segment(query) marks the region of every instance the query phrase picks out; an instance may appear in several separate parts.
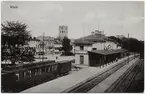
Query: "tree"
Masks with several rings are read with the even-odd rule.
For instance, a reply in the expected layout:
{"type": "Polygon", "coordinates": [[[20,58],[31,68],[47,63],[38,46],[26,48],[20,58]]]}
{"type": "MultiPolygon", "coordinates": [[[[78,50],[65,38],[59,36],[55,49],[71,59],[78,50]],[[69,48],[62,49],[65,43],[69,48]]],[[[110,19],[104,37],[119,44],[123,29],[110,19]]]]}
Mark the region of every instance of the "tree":
{"type": "Polygon", "coordinates": [[[70,39],[69,39],[66,37],[65,36],[62,42],[62,47],[63,45],[62,49],[64,50],[64,55],[66,55],[72,50],[72,46],[70,44],[70,39]]]}
{"type": "Polygon", "coordinates": [[[121,45],[121,41],[122,43],[121,39],[118,38],[114,36],[110,36],[107,38],[113,39],[113,40],[121,45]]]}
{"type": "Polygon", "coordinates": [[[144,59],[144,41],[139,41],[139,48],[140,58],[144,59]]]}
{"type": "Polygon", "coordinates": [[[144,46],[144,41],[140,41],[135,38],[127,38],[123,40],[122,43],[122,48],[129,50],[130,52],[134,52],[139,53],[144,52],[144,48],[143,50],[144,46]]]}
{"type": "Polygon", "coordinates": [[[2,60],[9,60],[13,63],[11,64],[15,64],[15,62],[19,61],[23,61],[22,57],[23,59],[25,56],[25,58],[30,59],[26,57],[30,57],[29,56],[33,57],[32,52],[31,55],[29,54],[25,55],[27,54],[24,52],[30,53],[30,50],[26,51],[22,50],[23,46],[23,45],[27,44],[27,43],[29,40],[31,36],[30,35],[30,31],[27,30],[27,26],[28,27],[26,24],[16,21],[17,22],[13,21],[8,21],[4,22],[2,25],[1,23],[1,27],[2,33],[1,31],[2,45],[2,60]]]}
{"type": "Polygon", "coordinates": [[[143,56],[144,48],[143,50],[144,46],[144,41],[140,41],[135,38],[127,38],[125,37],[121,39],[117,38],[114,36],[112,36],[108,37],[116,41],[120,44],[123,49],[126,49],[130,51],[130,52],[134,52],[141,53],[143,56]]]}

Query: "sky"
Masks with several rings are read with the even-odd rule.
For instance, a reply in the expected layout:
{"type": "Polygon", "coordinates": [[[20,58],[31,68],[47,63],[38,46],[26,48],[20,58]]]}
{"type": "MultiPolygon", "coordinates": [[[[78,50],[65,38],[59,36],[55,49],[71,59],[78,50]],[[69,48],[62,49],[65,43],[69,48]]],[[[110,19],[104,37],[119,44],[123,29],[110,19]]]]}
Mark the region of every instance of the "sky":
{"type": "Polygon", "coordinates": [[[38,36],[43,35],[43,31],[45,34],[45,36],[49,36],[56,37],[59,35],[59,27],[60,25],[64,25],[68,26],[68,37],[72,39],[74,39],[89,35],[92,31],[96,30],[100,30],[104,31],[105,35],[108,36],[124,35],[126,38],[129,32],[130,37],[133,37],[138,39],[139,40],[144,40],[144,2],[142,1],[42,1],[4,1],[2,2],[1,3],[1,23],[5,22],[6,21],[19,21],[28,24],[28,28],[31,32],[32,36],[38,36]],[[17,8],[10,8],[10,6],[17,6],[17,8]]]}

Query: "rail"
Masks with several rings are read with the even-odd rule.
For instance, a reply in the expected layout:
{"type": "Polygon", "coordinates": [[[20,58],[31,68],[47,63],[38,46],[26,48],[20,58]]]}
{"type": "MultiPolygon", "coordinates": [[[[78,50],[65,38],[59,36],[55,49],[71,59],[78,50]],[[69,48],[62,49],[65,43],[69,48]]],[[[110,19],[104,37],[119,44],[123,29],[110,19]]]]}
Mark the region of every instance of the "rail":
{"type": "MultiPolygon", "coordinates": [[[[122,63],[117,64],[119,65],[114,66],[111,68],[96,76],[81,84],[69,90],[69,89],[61,92],[74,93],[83,93],[87,92],[92,88],[101,82],[113,73],[119,69],[127,63],[128,63],[128,59],[125,60],[121,62],[124,62],[122,63]]],[[[134,59],[134,57],[132,57],[131,56],[130,61],[134,59]]]]}
{"type": "Polygon", "coordinates": [[[105,92],[108,93],[118,93],[116,92],[120,93],[124,93],[123,92],[125,93],[129,87],[135,77],[138,73],[139,71],[138,70],[142,65],[140,60],[137,61],[128,69],[127,70],[124,74],[120,75],[122,76],[118,78],[105,92]]]}

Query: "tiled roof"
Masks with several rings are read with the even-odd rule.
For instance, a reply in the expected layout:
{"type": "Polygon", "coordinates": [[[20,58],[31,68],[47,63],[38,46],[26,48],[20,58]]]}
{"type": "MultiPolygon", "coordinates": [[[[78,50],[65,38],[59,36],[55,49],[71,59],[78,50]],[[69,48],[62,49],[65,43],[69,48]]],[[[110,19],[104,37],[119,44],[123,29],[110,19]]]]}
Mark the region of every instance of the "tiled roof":
{"type": "Polygon", "coordinates": [[[82,44],[89,45],[93,43],[91,42],[82,40],[78,40],[73,43],[75,44],[82,44]]]}
{"type": "Polygon", "coordinates": [[[104,41],[104,40],[106,37],[100,34],[96,34],[92,35],[89,35],[75,40],[77,41],[78,40],[91,41],[96,41],[94,42],[100,41],[104,41]]]}
{"type": "Polygon", "coordinates": [[[89,52],[98,54],[105,55],[113,54],[123,52],[128,51],[124,49],[118,49],[116,50],[100,50],[88,51],[89,52]]]}
{"type": "Polygon", "coordinates": [[[91,34],[93,35],[89,35],[78,39],[76,39],[74,43],[76,44],[80,43],[84,44],[82,43],[87,44],[87,43],[92,44],[94,42],[102,42],[109,41],[113,41],[113,40],[109,38],[104,35],[98,34],[91,34]]]}

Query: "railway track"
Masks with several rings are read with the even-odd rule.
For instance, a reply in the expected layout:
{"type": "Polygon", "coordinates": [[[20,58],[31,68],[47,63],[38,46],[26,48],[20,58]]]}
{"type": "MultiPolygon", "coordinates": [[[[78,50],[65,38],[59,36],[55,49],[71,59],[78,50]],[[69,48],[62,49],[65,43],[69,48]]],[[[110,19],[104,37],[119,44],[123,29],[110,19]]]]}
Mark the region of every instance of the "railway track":
{"type": "Polygon", "coordinates": [[[141,60],[139,60],[137,61],[128,69],[127,70],[123,75],[120,75],[122,76],[118,78],[105,92],[106,93],[125,93],[131,84],[133,80],[138,73],[140,71],[138,71],[140,67],[141,69],[141,67],[143,63],[142,64],[141,60]]]}
{"type": "MultiPolygon", "coordinates": [[[[87,82],[83,83],[80,85],[72,89],[67,91],[67,93],[83,93],[87,92],[95,86],[97,85],[112,74],[122,67],[129,62],[128,61],[128,59],[127,59],[125,60],[124,60],[120,63],[119,64],[114,66],[110,69],[109,69],[98,75],[88,80],[87,82]]],[[[130,61],[134,59],[134,57],[131,57],[129,60],[130,61]]]]}

